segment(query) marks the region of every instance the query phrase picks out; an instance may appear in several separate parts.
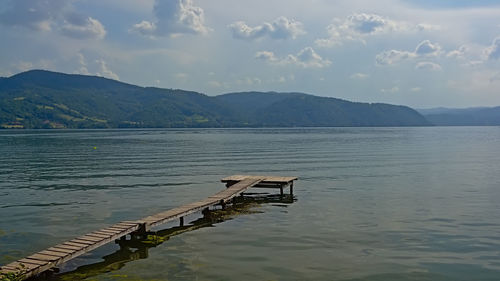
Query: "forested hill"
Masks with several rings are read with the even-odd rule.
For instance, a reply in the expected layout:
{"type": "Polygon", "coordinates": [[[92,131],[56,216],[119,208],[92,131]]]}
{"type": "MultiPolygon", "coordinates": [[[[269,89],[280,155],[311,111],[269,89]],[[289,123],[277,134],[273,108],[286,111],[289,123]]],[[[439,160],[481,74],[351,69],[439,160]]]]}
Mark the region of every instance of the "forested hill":
{"type": "Polygon", "coordinates": [[[252,122],[261,126],[276,126],[280,127],[299,126],[419,126],[429,125],[426,119],[414,110],[408,107],[377,103],[372,104],[352,102],[334,98],[321,97],[300,93],[279,93],[245,92],[243,93],[234,93],[217,96],[216,99],[229,106],[237,109],[252,122]]]}
{"type": "Polygon", "coordinates": [[[80,128],[169,127],[288,127],[311,126],[420,126],[429,125],[426,119],[416,111],[408,107],[385,104],[356,103],[333,98],[321,97],[299,93],[268,93],[256,92],[234,93],[212,97],[200,93],[189,91],[136,86],[100,77],[68,74],[39,70],[33,70],[5,78],[0,78],[0,128],[80,128]]]}

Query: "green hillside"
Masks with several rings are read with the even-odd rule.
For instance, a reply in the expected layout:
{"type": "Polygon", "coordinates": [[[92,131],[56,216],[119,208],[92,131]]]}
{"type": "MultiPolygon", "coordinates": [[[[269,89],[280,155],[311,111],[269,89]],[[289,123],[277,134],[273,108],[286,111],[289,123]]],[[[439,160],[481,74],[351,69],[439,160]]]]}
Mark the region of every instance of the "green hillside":
{"type": "Polygon", "coordinates": [[[356,103],[334,98],[321,97],[299,93],[269,93],[248,92],[244,93],[235,93],[218,96],[215,98],[226,104],[239,109],[244,112],[251,118],[249,122],[262,126],[276,126],[280,127],[297,126],[415,126],[429,125],[427,120],[416,111],[408,107],[382,104],[356,103]]]}
{"type": "Polygon", "coordinates": [[[165,128],[172,127],[266,127],[317,126],[417,126],[428,125],[427,121],[417,112],[407,107],[382,104],[355,103],[339,99],[320,97],[299,93],[265,93],[257,92],[235,93],[212,97],[197,92],[136,86],[100,77],[67,74],[38,70],[34,70],[15,75],[11,77],[0,79],[0,128],[106,128],[151,127],[165,128]]]}

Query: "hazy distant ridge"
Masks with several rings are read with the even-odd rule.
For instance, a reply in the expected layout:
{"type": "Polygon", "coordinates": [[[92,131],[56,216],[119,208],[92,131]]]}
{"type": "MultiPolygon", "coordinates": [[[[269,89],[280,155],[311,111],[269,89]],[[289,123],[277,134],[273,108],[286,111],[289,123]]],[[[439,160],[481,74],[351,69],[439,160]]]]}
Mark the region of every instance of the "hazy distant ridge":
{"type": "Polygon", "coordinates": [[[496,107],[478,107],[458,109],[450,108],[419,109],[418,111],[426,117],[432,124],[440,126],[500,126],[500,106],[496,107]]]}
{"type": "Polygon", "coordinates": [[[39,70],[33,70],[0,80],[0,127],[5,128],[108,128],[131,127],[287,127],[310,126],[422,126],[430,124],[423,116],[409,107],[384,104],[355,103],[340,99],[321,97],[300,93],[268,93],[256,92],[234,93],[213,97],[190,91],[142,87],[100,77],[59,73],[39,70]]]}

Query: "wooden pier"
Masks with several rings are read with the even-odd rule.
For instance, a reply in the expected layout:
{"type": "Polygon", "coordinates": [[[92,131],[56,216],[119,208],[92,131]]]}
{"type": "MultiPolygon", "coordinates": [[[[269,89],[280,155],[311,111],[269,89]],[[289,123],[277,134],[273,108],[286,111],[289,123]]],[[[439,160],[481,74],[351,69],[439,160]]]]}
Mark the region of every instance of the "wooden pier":
{"type": "Polygon", "coordinates": [[[182,226],[184,223],[184,217],[190,214],[203,210],[207,210],[211,207],[220,205],[223,209],[235,197],[252,187],[259,188],[275,188],[280,189],[280,194],[283,195],[283,189],[289,186],[291,195],[293,195],[293,184],[297,177],[250,176],[246,175],[237,175],[224,178],[221,181],[226,184],[227,189],[219,192],[205,199],[137,220],[133,221],[123,221],[105,228],[92,232],[41,251],[22,259],[0,267],[0,281],[2,277],[15,276],[17,280],[26,279],[44,272],[60,265],[70,260],[95,249],[108,243],[124,237],[129,234],[143,234],[149,231],[151,227],[155,227],[164,223],[178,219],[182,226]]]}

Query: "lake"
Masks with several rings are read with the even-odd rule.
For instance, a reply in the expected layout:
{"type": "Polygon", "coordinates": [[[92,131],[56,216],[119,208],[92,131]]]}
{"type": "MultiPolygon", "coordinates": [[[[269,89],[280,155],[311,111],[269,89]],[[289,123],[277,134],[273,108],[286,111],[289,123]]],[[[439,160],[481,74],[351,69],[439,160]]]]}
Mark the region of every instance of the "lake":
{"type": "MultiPolygon", "coordinates": [[[[411,127],[407,128],[303,128],[281,129],[155,129],[133,130],[0,130],[0,264],[5,264],[61,242],[123,220],[133,220],[206,197],[223,189],[220,178],[235,174],[259,174],[300,177],[295,185],[293,201],[262,194],[216,223],[202,224],[182,233],[166,235],[162,241],[122,247],[112,243],[64,265],[54,280],[357,280],[498,280],[500,275],[500,127],[411,127]]],[[[185,222],[197,220],[201,215],[192,215],[185,222]]],[[[173,224],[161,227],[167,233],[173,224]]]]}

